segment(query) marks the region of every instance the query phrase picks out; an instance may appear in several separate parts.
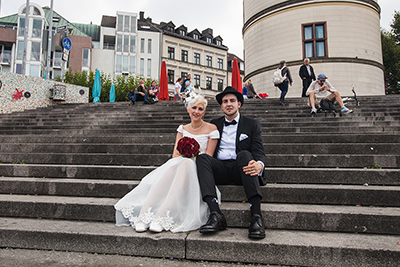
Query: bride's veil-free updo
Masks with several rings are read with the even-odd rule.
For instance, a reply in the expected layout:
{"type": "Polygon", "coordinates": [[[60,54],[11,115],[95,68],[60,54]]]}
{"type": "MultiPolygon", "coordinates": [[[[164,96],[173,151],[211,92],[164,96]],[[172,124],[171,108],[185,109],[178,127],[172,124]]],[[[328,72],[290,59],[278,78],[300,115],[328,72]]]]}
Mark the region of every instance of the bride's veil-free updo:
{"type": "Polygon", "coordinates": [[[204,109],[206,109],[208,102],[203,96],[199,95],[197,95],[197,96],[191,99],[187,102],[186,101],[186,106],[189,108],[196,104],[200,104],[204,106],[204,109]]]}

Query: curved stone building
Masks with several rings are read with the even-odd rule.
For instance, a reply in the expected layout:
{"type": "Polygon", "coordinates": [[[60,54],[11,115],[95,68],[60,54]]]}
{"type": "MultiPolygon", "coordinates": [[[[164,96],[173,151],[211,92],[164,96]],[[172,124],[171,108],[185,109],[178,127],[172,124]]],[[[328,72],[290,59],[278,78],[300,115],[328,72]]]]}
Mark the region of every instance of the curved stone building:
{"type": "Polygon", "coordinates": [[[380,29],[380,8],[376,0],[244,0],[244,23],[243,30],[245,70],[245,80],[251,79],[256,88],[257,92],[267,92],[270,97],[279,97],[280,91],[272,83],[273,74],[281,60],[286,60],[294,81],[293,86],[289,88],[288,97],[301,97],[302,83],[298,74],[304,58],[309,57],[316,74],[325,73],[335,88],[344,96],[352,95],[351,89],[353,85],[358,95],[381,95],[385,94],[380,29]]]}

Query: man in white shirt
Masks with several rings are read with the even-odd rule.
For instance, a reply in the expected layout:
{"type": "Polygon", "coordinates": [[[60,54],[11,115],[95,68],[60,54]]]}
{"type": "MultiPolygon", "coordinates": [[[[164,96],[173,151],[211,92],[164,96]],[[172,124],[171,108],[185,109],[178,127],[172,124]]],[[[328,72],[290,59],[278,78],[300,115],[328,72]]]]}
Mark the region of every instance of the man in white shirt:
{"type": "Polygon", "coordinates": [[[265,231],[261,211],[261,197],[262,199],[260,185],[266,185],[266,180],[263,175],[265,163],[265,155],[261,133],[260,123],[256,120],[245,116],[239,113],[239,108],[244,104],[243,95],[232,87],[228,86],[225,90],[215,97],[225,115],[210,122],[216,125],[221,137],[217,144],[214,157],[204,154],[199,155],[196,160],[198,176],[203,199],[208,205],[211,212],[207,223],[200,228],[200,232],[204,234],[216,232],[220,230],[224,230],[227,226],[225,218],[219,207],[215,186],[233,184],[243,186],[250,206],[251,218],[248,237],[254,239],[261,239],[265,237],[265,231]]]}
{"type": "Polygon", "coordinates": [[[310,106],[312,107],[311,114],[317,114],[316,103],[323,99],[328,99],[333,102],[337,101],[336,102],[340,105],[342,114],[352,113],[354,111],[349,109],[345,106],[341,97],[338,91],[331,85],[329,81],[327,81],[327,76],[322,73],[318,75],[317,80],[312,82],[307,90],[306,94],[309,98],[310,106]]]}

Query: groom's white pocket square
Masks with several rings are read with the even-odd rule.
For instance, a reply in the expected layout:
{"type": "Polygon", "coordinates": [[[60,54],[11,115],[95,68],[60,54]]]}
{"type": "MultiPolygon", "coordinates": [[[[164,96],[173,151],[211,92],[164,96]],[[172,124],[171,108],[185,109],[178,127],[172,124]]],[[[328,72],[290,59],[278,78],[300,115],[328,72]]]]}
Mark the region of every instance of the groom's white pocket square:
{"type": "Polygon", "coordinates": [[[242,141],[248,138],[248,135],[242,133],[239,138],[239,141],[242,141]]]}

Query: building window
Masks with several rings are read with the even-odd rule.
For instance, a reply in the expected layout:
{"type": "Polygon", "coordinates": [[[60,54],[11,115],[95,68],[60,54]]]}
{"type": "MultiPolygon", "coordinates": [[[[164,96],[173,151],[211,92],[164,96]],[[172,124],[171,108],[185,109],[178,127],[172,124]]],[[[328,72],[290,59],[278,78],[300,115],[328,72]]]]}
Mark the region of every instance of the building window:
{"type": "Polygon", "coordinates": [[[150,77],[151,77],[151,59],[148,59],[147,62],[147,76],[150,77]]]}
{"type": "Polygon", "coordinates": [[[166,71],[168,72],[168,83],[173,84],[174,84],[174,70],[170,70],[166,71]]]}
{"type": "Polygon", "coordinates": [[[16,73],[18,74],[22,74],[22,64],[17,64],[16,67],[16,73]]]}
{"type": "Polygon", "coordinates": [[[200,65],[200,54],[198,53],[194,53],[194,64],[199,65],[200,65]]]}
{"type": "Polygon", "coordinates": [[[223,91],[223,79],[218,79],[218,91],[223,91]]]}
{"type": "Polygon", "coordinates": [[[17,58],[18,60],[22,60],[24,55],[24,42],[22,41],[18,41],[17,50],[17,58]]]}
{"type": "Polygon", "coordinates": [[[40,75],[40,66],[38,65],[30,65],[30,74],[29,74],[30,76],[39,77],[40,75]]]}
{"type": "Polygon", "coordinates": [[[322,23],[318,23],[308,24],[302,25],[303,35],[303,50],[304,58],[309,57],[309,58],[316,57],[327,57],[327,52],[326,23],[324,22],[322,23]]]}
{"type": "Polygon", "coordinates": [[[129,44],[129,39],[130,39],[128,35],[124,35],[124,41],[123,48],[123,52],[128,52],[130,51],[129,44]]]}
{"type": "Polygon", "coordinates": [[[32,37],[41,37],[42,35],[42,20],[37,19],[33,19],[32,37]]]}
{"type": "Polygon", "coordinates": [[[216,44],[219,46],[222,46],[222,41],[218,40],[216,40],[216,44]]]}
{"type": "Polygon", "coordinates": [[[206,66],[208,67],[212,67],[212,57],[210,56],[206,56],[206,66]]]}
{"type": "Polygon", "coordinates": [[[59,51],[57,51],[54,53],[53,60],[53,67],[56,68],[61,68],[62,64],[62,57],[63,53],[59,51]]]}
{"type": "Polygon", "coordinates": [[[0,61],[1,63],[10,64],[11,60],[11,50],[7,50],[3,45],[0,45],[0,61]]]}
{"type": "Polygon", "coordinates": [[[208,37],[206,39],[208,44],[209,42],[211,44],[212,43],[212,39],[208,37]]]}
{"type": "Polygon", "coordinates": [[[152,52],[152,39],[148,39],[148,53],[151,54],[152,52]]]}
{"type": "Polygon", "coordinates": [[[181,59],[182,62],[188,62],[188,51],[186,50],[182,50],[181,59]]]}
{"type": "Polygon", "coordinates": [[[18,32],[18,36],[24,36],[25,30],[25,18],[21,18],[19,19],[18,32]]]}
{"type": "Polygon", "coordinates": [[[175,59],[175,48],[171,47],[168,47],[168,58],[171,59],[175,59]]]}
{"type": "Polygon", "coordinates": [[[122,57],[121,55],[117,55],[116,58],[116,72],[121,73],[122,71],[122,57]]]}
{"type": "Polygon", "coordinates": [[[181,79],[184,80],[185,80],[188,75],[188,73],[186,72],[181,72],[181,79]]]}
{"type": "Polygon", "coordinates": [[[117,31],[122,31],[123,29],[123,17],[122,15],[118,15],[117,18],[117,31]]]}
{"type": "Polygon", "coordinates": [[[207,75],[206,80],[206,89],[212,89],[212,77],[208,77],[207,75]]]}
{"type": "Polygon", "coordinates": [[[123,56],[123,67],[122,72],[124,73],[128,73],[129,71],[129,57],[127,56],[123,56]]]}
{"type": "Polygon", "coordinates": [[[193,39],[198,40],[199,40],[199,35],[197,34],[193,34],[193,39]]]}
{"type": "Polygon", "coordinates": [[[82,51],[82,67],[90,67],[89,60],[89,49],[87,48],[83,48],[82,51]]]}
{"type": "Polygon", "coordinates": [[[134,36],[130,36],[130,52],[133,53],[135,52],[136,48],[136,37],[134,36]]]}
{"type": "Polygon", "coordinates": [[[134,56],[130,56],[130,64],[129,69],[131,73],[135,73],[135,60],[136,60],[134,56]]]}
{"type": "Polygon", "coordinates": [[[31,60],[34,61],[40,61],[40,44],[42,43],[38,42],[32,42],[31,45],[32,45],[31,50],[31,60]]]}
{"type": "Polygon", "coordinates": [[[222,71],[223,67],[223,59],[218,58],[218,69],[221,69],[222,71]]]}
{"type": "Polygon", "coordinates": [[[200,84],[200,75],[195,74],[194,77],[194,86],[198,86],[199,88],[200,84]]]}
{"type": "Polygon", "coordinates": [[[140,52],[143,53],[144,53],[144,51],[145,39],[143,38],[141,39],[140,52]]]}
{"type": "Polygon", "coordinates": [[[186,31],[185,31],[181,29],[180,31],[180,35],[185,36],[186,36],[186,31]]]}
{"type": "Polygon", "coordinates": [[[117,35],[117,52],[122,52],[122,35],[117,35]]]}
{"type": "Polygon", "coordinates": [[[130,30],[130,26],[129,28],[130,24],[130,16],[124,16],[124,32],[129,32],[130,30]]]}
{"type": "Polygon", "coordinates": [[[131,19],[130,31],[131,33],[135,33],[136,31],[136,17],[134,16],[132,16],[131,19]]]}
{"type": "Polygon", "coordinates": [[[144,76],[144,60],[142,57],[140,60],[140,75],[143,76],[144,76]]]}

